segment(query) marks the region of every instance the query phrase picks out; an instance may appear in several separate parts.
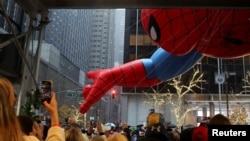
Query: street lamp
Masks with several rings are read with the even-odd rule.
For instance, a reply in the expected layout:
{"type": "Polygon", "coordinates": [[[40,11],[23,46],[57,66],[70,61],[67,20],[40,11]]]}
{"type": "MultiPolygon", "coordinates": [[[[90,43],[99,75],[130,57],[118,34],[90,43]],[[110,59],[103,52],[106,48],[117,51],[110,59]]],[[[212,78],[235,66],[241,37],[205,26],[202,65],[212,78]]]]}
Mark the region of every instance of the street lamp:
{"type": "Polygon", "coordinates": [[[217,66],[218,72],[216,73],[218,73],[216,77],[215,78],[216,81],[218,85],[219,97],[219,112],[221,115],[221,85],[225,82],[225,78],[222,74],[221,76],[221,59],[218,58],[217,61],[217,66]]]}
{"type": "Polygon", "coordinates": [[[216,84],[218,84],[219,101],[219,113],[221,113],[221,97],[222,89],[221,87],[224,83],[225,85],[226,101],[227,111],[227,115],[229,118],[229,110],[228,95],[228,80],[229,76],[234,76],[237,74],[234,72],[228,72],[226,66],[224,69],[224,73],[222,70],[222,61],[219,57],[217,60],[217,67],[213,65],[208,64],[211,66],[217,68],[217,74],[215,76],[215,80],[216,84]]]}
{"type": "Polygon", "coordinates": [[[215,77],[215,81],[218,85],[219,95],[219,112],[221,115],[221,86],[225,81],[225,75],[223,74],[218,73],[215,77]]]}
{"type": "MultiPolygon", "coordinates": [[[[216,83],[220,86],[220,85],[225,84],[226,101],[227,117],[229,117],[229,108],[228,93],[228,80],[229,76],[235,76],[236,74],[235,72],[231,72],[225,71],[221,74],[217,74],[215,78],[216,83]]],[[[220,104],[219,102],[219,108],[221,114],[221,91],[219,91],[219,100],[220,104]]]]}

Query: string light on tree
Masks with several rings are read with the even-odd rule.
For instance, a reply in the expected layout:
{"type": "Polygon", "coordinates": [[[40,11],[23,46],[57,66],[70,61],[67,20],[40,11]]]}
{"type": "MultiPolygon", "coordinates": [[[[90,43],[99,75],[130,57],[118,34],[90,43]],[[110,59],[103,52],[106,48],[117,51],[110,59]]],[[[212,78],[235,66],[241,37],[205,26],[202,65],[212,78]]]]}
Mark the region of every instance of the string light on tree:
{"type": "Polygon", "coordinates": [[[177,124],[177,126],[180,130],[180,128],[184,123],[185,118],[187,114],[191,111],[199,109],[199,105],[194,106],[192,105],[189,106],[188,103],[183,102],[184,96],[187,94],[195,94],[197,93],[193,90],[196,89],[202,89],[199,84],[206,82],[206,81],[202,79],[203,75],[198,68],[193,68],[193,74],[189,75],[188,83],[183,83],[184,78],[183,76],[184,74],[174,78],[173,79],[168,81],[168,88],[168,92],[164,93],[157,92],[157,91],[153,89],[154,93],[153,94],[143,93],[147,96],[148,100],[143,102],[146,103],[150,103],[154,105],[154,108],[164,105],[168,103],[172,105],[173,106],[172,111],[174,114],[177,124]],[[171,92],[169,89],[171,87],[174,91],[175,89],[175,92],[171,92]]]}
{"type": "Polygon", "coordinates": [[[236,105],[238,106],[233,107],[232,112],[230,116],[230,121],[233,123],[231,124],[245,125],[247,124],[247,120],[248,114],[245,107],[241,105],[236,105]]]}

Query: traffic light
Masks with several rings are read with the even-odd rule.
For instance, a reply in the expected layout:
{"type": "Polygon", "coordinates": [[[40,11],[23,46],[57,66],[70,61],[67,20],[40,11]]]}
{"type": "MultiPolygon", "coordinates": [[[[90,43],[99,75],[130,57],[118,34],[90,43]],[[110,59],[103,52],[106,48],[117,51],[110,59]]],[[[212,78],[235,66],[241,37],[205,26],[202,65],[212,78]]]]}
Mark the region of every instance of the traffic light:
{"type": "Polygon", "coordinates": [[[116,95],[116,90],[112,89],[114,90],[111,90],[111,98],[114,99],[115,99],[116,95]]]}

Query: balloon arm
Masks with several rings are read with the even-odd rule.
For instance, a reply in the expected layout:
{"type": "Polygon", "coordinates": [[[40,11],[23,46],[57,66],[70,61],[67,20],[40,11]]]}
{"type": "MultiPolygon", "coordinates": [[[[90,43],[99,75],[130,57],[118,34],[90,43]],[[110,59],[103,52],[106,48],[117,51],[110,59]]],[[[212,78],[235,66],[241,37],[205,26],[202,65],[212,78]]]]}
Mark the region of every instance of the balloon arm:
{"type": "Polygon", "coordinates": [[[87,76],[91,79],[93,79],[93,84],[91,85],[86,85],[84,89],[83,90],[83,95],[85,99],[81,106],[80,107],[80,112],[83,113],[87,112],[90,107],[95,103],[100,100],[101,97],[109,90],[115,85],[129,87],[145,87],[155,85],[161,82],[161,81],[156,78],[147,79],[147,75],[145,69],[145,67],[142,61],[143,60],[137,60],[130,62],[117,67],[112,68],[110,69],[106,69],[88,72],[87,76]]]}
{"type": "Polygon", "coordinates": [[[195,65],[203,56],[202,54],[194,50],[182,56],[178,56],[171,54],[163,49],[164,48],[159,48],[159,49],[155,51],[155,52],[151,57],[150,59],[142,59],[143,63],[144,64],[147,76],[148,79],[155,78],[156,78],[163,81],[171,79],[187,71],[195,65]]]}

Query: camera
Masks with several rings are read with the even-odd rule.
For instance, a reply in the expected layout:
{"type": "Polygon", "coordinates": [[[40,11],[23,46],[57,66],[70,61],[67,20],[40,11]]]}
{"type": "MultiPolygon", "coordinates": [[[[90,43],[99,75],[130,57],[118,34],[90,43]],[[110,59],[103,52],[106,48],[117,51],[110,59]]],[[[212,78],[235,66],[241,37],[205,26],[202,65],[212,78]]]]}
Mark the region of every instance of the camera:
{"type": "Polygon", "coordinates": [[[52,81],[50,80],[42,80],[40,84],[41,99],[42,103],[44,102],[42,101],[47,101],[49,104],[51,97],[52,83],[52,81]]]}

